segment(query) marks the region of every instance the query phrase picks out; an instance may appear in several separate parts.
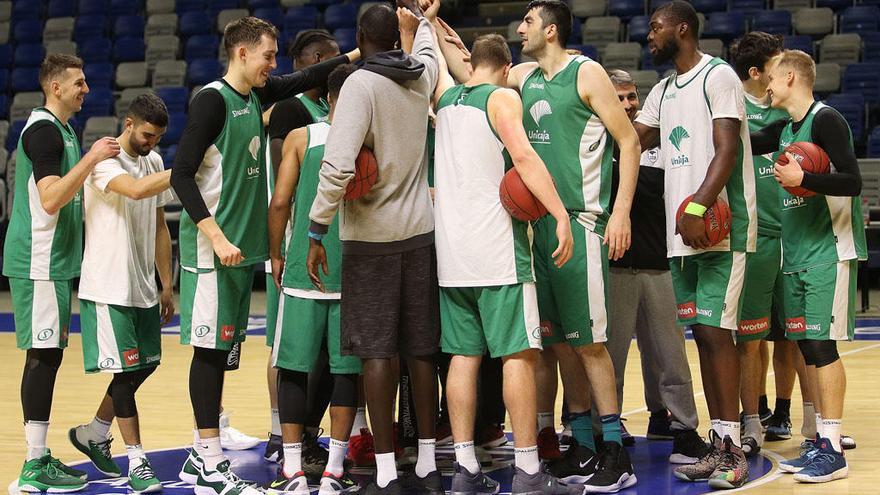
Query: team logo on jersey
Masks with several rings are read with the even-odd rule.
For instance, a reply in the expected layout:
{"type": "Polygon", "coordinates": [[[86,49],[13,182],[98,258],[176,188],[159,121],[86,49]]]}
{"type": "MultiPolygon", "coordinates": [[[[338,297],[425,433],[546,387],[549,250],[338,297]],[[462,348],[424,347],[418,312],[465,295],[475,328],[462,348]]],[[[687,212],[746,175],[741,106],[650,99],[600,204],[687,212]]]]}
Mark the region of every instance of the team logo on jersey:
{"type": "Polygon", "coordinates": [[[209,327],[205,325],[200,325],[195,328],[195,335],[198,337],[203,337],[207,335],[210,331],[209,327]]]}
{"type": "Polygon", "coordinates": [[[54,330],[49,328],[40,331],[37,335],[37,340],[42,341],[46,341],[50,339],[54,334],[54,330]]]}
{"type": "Polygon", "coordinates": [[[228,342],[232,341],[235,335],[235,325],[225,325],[221,327],[221,341],[228,342]]]}
{"type": "Polygon", "coordinates": [[[99,368],[102,369],[108,369],[114,366],[115,366],[115,361],[112,357],[108,357],[99,363],[99,368]]]}
{"type": "MultiPolygon", "coordinates": [[[[248,146],[248,150],[254,160],[257,160],[257,155],[259,151],[260,147],[260,140],[259,136],[254,136],[251,140],[248,146]]],[[[250,173],[249,171],[249,175],[251,175],[250,173]]]]}
{"type": "Polygon", "coordinates": [[[673,129],[669,136],[669,140],[678,151],[682,151],[680,147],[682,140],[690,137],[687,131],[681,126],[677,126],[677,127],[673,129]]]}
{"type": "Polygon", "coordinates": [[[689,319],[696,317],[697,312],[694,300],[680,304],[678,304],[677,307],[678,318],[682,320],[689,319]]]}
{"type": "Polygon", "coordinates": [[[139,351],[136,347],[135,349],[130,349],[123,352],[122,355],[126,365],[131,366],[139,364],[140,360],[139,355],[139,351]]]}
{"type": "Polygon", "coordinates": [[[250,107],[245,107],[245,108],[238,110],[232,110],[232,114],[233,118],[244,115],[246,115],[250,114],[250,107]]]}
{"type": "Polygon", "coordinates": [[[783,210],[787,210],[797,208],[803,206],[805,203],[805,199],[800,196],[790,196],[792,197],[783,198],[783,210]]]}
{"type": "Polygon", "coordinates": [[[548,115],[552,114],[552,109],[548,101],[544,100],[540,100],[532,105],[530,109],[529,108],[529,113],[536,124],[540,126],[540,120],[544,117],[548,115]]]}
{"type": "Polygon", "coordinates": [[[541,322],[540,327],[540,333],[542,337],[551,337],[553,334],[552,322],[546,320],[541,322]]]}
{"type": "Polygon", "coordinates": [[[805,317],[798,317],[796,318],[786,318],[785,323],[786,331],[790,333],[802,333],[806,331],[806,326],[805,317]]]}
{"type": "Polygon", "coordinates": [[[762,333],[770,328],[769,324],[769,320],[766,316],[758,319],[740,321],[739,326],[739,333],[743,335],[749,335],[762,333]]]}

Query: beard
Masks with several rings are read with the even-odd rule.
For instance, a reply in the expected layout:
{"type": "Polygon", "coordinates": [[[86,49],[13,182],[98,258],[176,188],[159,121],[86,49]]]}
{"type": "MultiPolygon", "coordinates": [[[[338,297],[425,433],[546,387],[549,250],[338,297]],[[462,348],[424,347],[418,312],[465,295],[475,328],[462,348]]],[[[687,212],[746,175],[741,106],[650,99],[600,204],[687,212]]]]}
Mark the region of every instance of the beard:
{"type": "Polygon", "coordinates": [[[656,65],[663,65],[673,60],[679,52],[680,47],[676,39],[672,38],[661,47],[657,46],[656,52],[652,55],[653,63],[656,65]]]}
{"type": "Polygon", "coordinates": [[[543,43],[539,45],[536,41],[529,41],[526,45],[522,50],[522,54],[529,56],[533,58],[537,58],[536,55],[540,53],[544,47],[543,43]]]}

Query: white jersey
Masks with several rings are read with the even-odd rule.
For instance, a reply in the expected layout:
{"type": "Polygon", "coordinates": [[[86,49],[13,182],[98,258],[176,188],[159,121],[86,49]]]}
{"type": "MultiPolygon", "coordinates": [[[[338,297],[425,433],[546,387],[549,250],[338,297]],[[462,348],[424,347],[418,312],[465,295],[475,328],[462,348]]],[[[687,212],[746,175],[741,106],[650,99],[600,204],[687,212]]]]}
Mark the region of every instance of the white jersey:
{"type": "Polygon", "coordinates": [[[85,181],[84,196],[85,246],[78,298],[96,302],[129,307],[148,308],[158,304],[158,297],[155,270],[156,221],[157,209],[163,207],[171,198],[171,193],[167,190],[156,196],[140,200],[134,200],[106,189],[109,182],[118,176],[127,174],[137,179],[165,170],[160,154],[153,151],[147,156],[130,156],[123,149],[118,156],[98,163],[85,181]]]}
{"type": "Polygon", "coordinates": [[[731,67],[719,59],[704,55],[698,64],[686,73],[665,78],[652,89],[636,121],[660,130],[660,162],[665,171],[666,232],[668,257],[687,256],[706,251],[729,251],[754,252],[756,248],[757,228],[756,186],[742,84],[731,67]],[[714,119],[735,119],[740,121],[740,146],[731,176],[719,195],[730,207],[733,219],[730,235],[718,244],[706,250],[697,250],[685,245],[680,235],[676,234],[676,214],[680,204],[690,195],[694,194],[703,182],[715,153],[712,123],[714,119]]]}

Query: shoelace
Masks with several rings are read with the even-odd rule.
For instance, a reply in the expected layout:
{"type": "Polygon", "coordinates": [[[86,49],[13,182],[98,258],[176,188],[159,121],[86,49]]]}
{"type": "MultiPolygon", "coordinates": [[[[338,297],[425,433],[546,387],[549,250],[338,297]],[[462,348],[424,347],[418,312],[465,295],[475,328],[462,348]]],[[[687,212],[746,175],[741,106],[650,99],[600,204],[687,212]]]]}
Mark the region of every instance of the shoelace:
{"type": "Polygon", "coordinates": [[[820,462],[833,463],[835,460],[835,456],[829,453],[825,452],[818,452],[812,457],[812,462],[820,462]]]}
{"type": "Polygon", "coordinates": [[[108,458],[112,458],[111,448],[112,436],[106,440],[101,442],[91,442],[99,451],[103,457],[108,458]]]}
{"type": "Polygon", "coordinates": [[[131,470],[131,474],[133,474],[141,479],[147,479],[156,478],[155,473],[151,465],[144,459],[139,466],[131,470]]]}
{"type": "Polygon", "coordinates": [[[61,464],[59,460],[52,458],[51,457],[49,462],[45,464],[46,468],[46,473],[49,478],[54,480],[59,478],[59,476],[64,474],[57,464],[61,464]]]}

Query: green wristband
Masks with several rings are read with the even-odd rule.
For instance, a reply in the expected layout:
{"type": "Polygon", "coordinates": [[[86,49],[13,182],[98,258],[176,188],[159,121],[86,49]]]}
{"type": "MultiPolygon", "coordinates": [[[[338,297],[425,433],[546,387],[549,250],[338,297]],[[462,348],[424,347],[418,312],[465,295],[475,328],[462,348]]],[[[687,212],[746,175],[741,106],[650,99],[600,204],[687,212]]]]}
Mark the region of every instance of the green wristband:
{"type": "Polygon", "coordinates": [[[684,211],[685,213],[693,215],[700,217],[703,217],[707,209],[708,208],[692,201],[687,204],[687,205],[684,211]]]}

